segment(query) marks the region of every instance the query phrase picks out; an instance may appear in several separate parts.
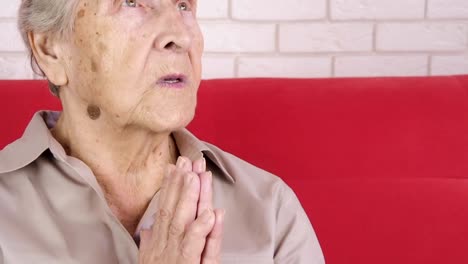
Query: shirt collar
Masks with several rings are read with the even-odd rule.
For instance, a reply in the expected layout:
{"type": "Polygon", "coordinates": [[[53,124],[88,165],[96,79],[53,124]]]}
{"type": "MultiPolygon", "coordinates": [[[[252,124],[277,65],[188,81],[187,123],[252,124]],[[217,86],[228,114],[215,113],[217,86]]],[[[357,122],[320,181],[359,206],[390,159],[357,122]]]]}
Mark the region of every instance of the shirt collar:
{"type": "MultiPolygon", "coordinates": [[[[58,117],[60,112],[46,111],[38,111],[33,117],[27,127],[22,137],[4,148],[0,153],[0,173],[5,173],[14,171],[23,168],[39,158],[46,150],[51,149],[56,159],[61,159],[61,156],[65,155],[63,148],[56,146],[55,141],[49,129],[48,123],[51,127],[58,117]]],[[[189,158],[193,160],[199,159],[203,156],[211,161],[230,182],[235,183],[235,178],[227,171],[222,159],[218,154],[214,152],[211,146],[201,141],[186,129],[180,129],[172,134],[181,155],[189,158]]]]}
{"type": "Polygon", "coordinates": [[[231,183],[235,183],[235,179],[229,171],[227,170],[222,158],[215,152],[211,146],[204,142],[200,140],[189,131],[186,129],[182,129],[172,133],[175,140],[177,146],[181,155],[187,157],[192,160],[200,159],[202,156],[208,159],[216,165],[221,172],[231,183]]]}
{"type": "Polygon", "coordinates": [[[5,147],[0,153],[0,173],[5,173],[15,171],[28,165],[41,156],[41,154],[49,148],[49,138],[48,133],[50,133],[42,117],[46,112],[41,111],[35,114],[26,128],[21,138],[5,147]]]}

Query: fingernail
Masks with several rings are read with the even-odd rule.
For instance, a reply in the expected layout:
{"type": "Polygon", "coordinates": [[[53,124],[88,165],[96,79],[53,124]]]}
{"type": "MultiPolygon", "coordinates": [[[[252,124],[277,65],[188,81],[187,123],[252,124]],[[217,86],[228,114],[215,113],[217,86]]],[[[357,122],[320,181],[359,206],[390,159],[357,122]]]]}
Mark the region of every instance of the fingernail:
{"type": "Polygon", "coordinates": [[[212,189],[212,174],[209,170],[207,173],[206,171],[206,178],[208,179],[206,179],[209,184],[202,184],[202,192],[207,193],[210,189],[211,187],[212,189]]]}
{"type": "Polygon", "coordinates": [[[178,168],[183,168],[185,163],[185,159],[180,156],[177,160],[176,165],[178,168]]]}
{"type": "Polygon", "coordinates": [[[202,171],[206,171],[206,160],[203,156],[202,159],[203,162],[202,167],[202,171]]]}

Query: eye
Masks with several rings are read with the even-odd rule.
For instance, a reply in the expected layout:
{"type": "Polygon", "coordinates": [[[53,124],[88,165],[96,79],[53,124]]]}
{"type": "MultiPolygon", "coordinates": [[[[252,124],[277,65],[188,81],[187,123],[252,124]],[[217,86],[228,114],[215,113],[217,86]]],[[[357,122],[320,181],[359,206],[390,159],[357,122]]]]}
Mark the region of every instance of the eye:
{"type": "Polygon", "coordinates": [[[177,6],[180,11],[191,11],[191,9],[190,4],[186,1],[182,1],[178,3],[178,6],[177,6]]]}
{"type": "Polygon", "coordinates": [[[124,0],[122,4],[123,6],[130,7],[136,7],[140,4],[136,3],[139,1],[135,0],[124,0]]]}

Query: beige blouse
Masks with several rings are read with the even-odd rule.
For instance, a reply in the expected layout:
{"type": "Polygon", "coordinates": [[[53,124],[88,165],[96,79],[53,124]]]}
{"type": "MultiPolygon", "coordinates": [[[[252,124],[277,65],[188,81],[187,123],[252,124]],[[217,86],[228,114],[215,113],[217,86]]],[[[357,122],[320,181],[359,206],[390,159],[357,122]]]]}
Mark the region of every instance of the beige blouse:
{"type": "MultiPolygon", "coordinates": [[[[107,204],[102,191],[89,167],[81,161],[66,154],[63,148],[52,136],[49,129],[54,126],[60,113],[43,111],[35,114],[22,137],[0,152],[0,263],[77,264],[91,263],[108,264],[124,264],[137,263],[138,248],[132,237],[113,214],[107,204]]],[[[286,264],[314,264],[325,263],[317,238],[309,221],[295,194],[281,179],[211,145],[199,140],[186,129],[173,133],[179,152],[193,161],[203,155],[207,160],[207,169],[213,172],[214,207],[226,209],[225,232],[222,254],[222,263],[257,264],[277,263],[286,264]]],[[[151,225],[157,202],[157,193],[140,221],[138,230],[151,225]]]]}

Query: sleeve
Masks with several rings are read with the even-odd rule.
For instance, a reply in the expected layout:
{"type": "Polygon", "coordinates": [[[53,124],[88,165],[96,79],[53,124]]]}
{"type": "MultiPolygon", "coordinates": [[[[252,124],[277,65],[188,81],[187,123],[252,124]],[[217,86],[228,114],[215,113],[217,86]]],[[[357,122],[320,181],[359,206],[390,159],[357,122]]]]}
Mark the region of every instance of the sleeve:
{"type": "Polygon", "coordinates": [[[324,264],[325,262],[321,248],[316,235],[308,218],[297,197],[290,187],[283,183],[282,189],[279,194],[278,205],[276,215],[276,226],[274,264],[324,264]]]}

